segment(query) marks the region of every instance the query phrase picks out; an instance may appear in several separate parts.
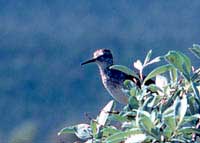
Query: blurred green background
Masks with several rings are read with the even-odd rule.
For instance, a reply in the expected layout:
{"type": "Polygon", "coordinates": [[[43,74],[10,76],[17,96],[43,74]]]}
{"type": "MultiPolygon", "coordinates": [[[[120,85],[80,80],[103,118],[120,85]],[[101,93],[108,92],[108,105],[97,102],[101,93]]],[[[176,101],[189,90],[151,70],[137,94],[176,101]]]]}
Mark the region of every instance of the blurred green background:
{"type": "Polygon", "coordinates": [[[100,80],[97,67],[93,64],[83,68],[79,64],[90,57],[93,51],[99,48],[107,48],[112,50],[115,58],[115,62],[132,68],[132,62],[138,59],[143,60],[146,53],[152,48],[154,56],[163,55],[169,50],[179,50],[183,52],[191,58],[194,65],[199,66],[199,61],[189,53],[188,49],[194,43],[199,43],[200,37],[200,0],[149,1],[145,0],[126,0],[122,1],[112,0],[91,1],[87,0],[28,0],[21,0],[17,1],[11,0],[0,0],[0,103],[0,143],[64,143],[73,142],[67,137],[57,137],[57,133],[62,127],[73,124],[87,122],[88,120],[84,113],[88,112],[89,116],[95,117],[101,109],[111,98],[103,87],[100,80]]]}

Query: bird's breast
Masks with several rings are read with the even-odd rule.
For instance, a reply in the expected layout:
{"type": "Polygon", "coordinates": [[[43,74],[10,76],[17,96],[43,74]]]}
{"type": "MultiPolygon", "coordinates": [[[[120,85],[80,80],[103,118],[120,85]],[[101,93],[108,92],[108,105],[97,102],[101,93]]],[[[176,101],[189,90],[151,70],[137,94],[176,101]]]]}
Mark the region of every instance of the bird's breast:
{"type": "Polygon", "coordinates": [[[102,82],[105,88],[107,89],[111,96],[119,102],[123,104],[127,104],[128,103],[128,99],[127,95],[123,92],[123,81],[122,83],[117,80],[118,79],[112,79],[114,78],[110,77],[103,73],[101,73],[101,76],[102,82]]]}
{"type": "Polygon", "coordinates": [[[123,88],[124,87],[120,85],[115,83],[115,82],[107,80],[108,81],[104,81],[103,83],[105,87],[114,99],[115,99],[119,102],[123,104],[127,104],[128,102],[128,96],[124,93],[123,88]]]}

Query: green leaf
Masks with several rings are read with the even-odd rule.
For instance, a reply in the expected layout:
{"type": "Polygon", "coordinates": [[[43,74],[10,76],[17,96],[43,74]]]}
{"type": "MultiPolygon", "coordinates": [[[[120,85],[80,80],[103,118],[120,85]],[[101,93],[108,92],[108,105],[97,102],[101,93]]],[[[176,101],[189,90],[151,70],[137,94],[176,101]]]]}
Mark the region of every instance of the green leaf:
{"type": "Polygon", "coordinates": [[[196,44],[193,44],[193,47],[188,49],[191,51],[199,60],[200,58],[200,45],[196,44]]]}
{"type": "Polygon", "coordinates": [[[176,70],[176,68],[172,68],[170,71],[170,78],[172,82],[176,83],[178,78],[177,68],[176,70]]]}
{"type": "Polygon", "coordinates": [[[125,80],[124,82],[124,86],[128,89],[132,89],[132,88],[136,90],[136,86],[134,82],[133,81],[128,79],[129,80],[125,80]]]}
{"type": "Polygon", "coordinates": [[[138,128],[135,128],[125,131],[118,132],[114,134],[107,138],[105,142],[108,143],[113,143],[114,141],[118,141],[118,143],[121,141],[123,141],[128,137],[132,135],[142,134],[140,133],[142,133],[140,129],[138,128]]]}
{"type": "Polygon", "coordinates": [[[180,52],[177,52],[182,56],[183,62],[183,66],[185,66],[188,73],[190,74],[192,67],[191,62],[189,57],[184,54],[180,52]]]}
{"type": "Polygon", "coordinates": [[[200,68],[198,68],[194,73],[191,79],[191,81],[198,83],[200,80],[200,68]]]}
{"type": "Polygon", "coordinates": [[[186,123],[188,123],[195,120],[195,121],[199,119],[200,119],[200,114],[196,114],[194,115],[185,117],[183,122],[186,123]]]}
{"type": "Polygon", "coordinates": [[[157,75],[162,74],[172,69],[173,67],[174,66],[168,64],[163,66],[158,67],[148,74],[146,78],[144,80],[143,84],[150,79],[156,76],[157,75]]]}
{"type": "Polygon", "coordinates": [[[179,121],[178,125],[180,125],[183,120],[187,110],[187,98],[185,94],[183,94],[181,101],[180,99],[180,103],[179,116],[178,114],[179,118],[179,121]]]}
{"type": "Polygon", "coordinates": [[[92,130],[92,134],[94,138],[97,134],[97,126],[98,126],[96,121],[92,120],[91,119],[90,126],[92,130]]]}
{"type": "Polygon", "coordinates": [[[164,117],[164,122],[170,130],[174,131],[176,129],[176,125],[175,118],[173,114],[165,116],[164,117]]]}
{"type": "Polygon", "coordinates": [[[156,93],[158,91],[162,91],[159,87],[154,84],[149,84],[151,85],[147,86],[147,89],[154,93],[156,93]]]}
{"type": "Polygon", "coordinates": [[[76,125],[74,129],[75,130],[75,134],[79,139],[86,140],[92,138],[92,128],[91,130],[90,125],[86,124],[78,124],[80,125],[76,125]]]}
{"type": "Polygon", "coordinates": [[[139,79],[139,76],[132,70],[125,66],[121,65],[114,65],[109,68],[112,69],[118,70],[127,74],[128,75],[130,75],[138,79],[139,79]]]}
{"type": "Polygon", "coordinates": [[[146,65],[150,60],[152,54],[152,50],[150,50],[147,54],[145,60],[144,61],[144,65],[146,65]]]}
{"type": "Polygon", "coordinates": [[[129,121],[126,116],[124,116],[117,114],[113,114],[108,118],[113,121],[124,122],[129,121]]]}
{"type": "Polygon", "coordinates": [[[130,95],[135,97],[137,95],[137,91],[136,87],[134,87],[130,89],[130,95]]]}
{"type": "Polygon", "coordinates": [[[198,129],[190,127],[183,127],[178,130],[178,134],[190,134],[195,133],[200,134],[200,129],[198,129]]]}
{"type": "Polygon", "coordinates": [[[103,135],[105,137],[107,137],[114,134],[121,132],[121,131],[116,128],[113,126],[107,126],[102,129],[103,135]]]}
{"type": "Polygon", "coordinates": [[[139,123],[142,127],[144,130],[145,128],[145,132],[146,130],[149,134],[151,131],[154,127],[154,125],[151,119],[151,117],[149,113],[145,111],[140,111],[139,116],[139,123]]]}
{"type": "Polygon", "coordinates": [[[189,75],[191,71],[191,62],[189,58],[187,56],[180,52],[174,51],[170,51],[165,55],[165,59],[171,64],[179,70],[184,76],[188,81],[190,79],[190,75],[189,75]]]}
{"type": "Polygon", "coordinates": [[[174,107],[173,106],[169,106],[168,109],[167,107],[165,111],[164,109],[163,115],[166,116],[174,115],[174,107]]]}
{"type": "Polygon", "coordinates": [[[173,131],[169,126],[165,128],[163,132],[163,135],[168,138],[166,139],[169,139],[172,135],[173,131]]]}
{"type": "Polygon", "coordinates": [[[68,133],[72,134],[71,133],[75,134],[78,138],[85,140],[90,138],[92,137],[91,133],[92,135],[92,129],[91,131],[90,125],[86,124],[78,124],[78,125],[67,127],[66,127],[62,129],[61,130],[58,134],[58,136],[64,134],[70,134],[68,133]]]}
{"type": "Polygon", "coordinates": [[[75,126],[69,126],[71,127],[66,127],[62,129],[58,132],[58,136],[62,135],[63,134],[74,134],[75,132],[75,126]]]}
{"type": "Polygon", "coordinates": [[[154,97],[153,96],[149,96],[145,101],[146,102],[144,102],[142,107],[143,111],[147,111],[152,110],[150,106],[148,105],[153,101],[154,97]]]}
{"type": "Polygon", "coordinates": [[[197,101],[196,103],[195,96],[192,95],[192,97],[191,95],[188,99],[189,109],[192,115],[198,113],[199,111],[198,112],[199,109],[199,105],[197,101]]]}
{"type": "Polygon", "coordinates": [[[191,86],[193,90],[195,97],[195,98],[199,100],[200,98],[200,94],[198,89],[195,83],[191,82],[191,86]]]}
{"type": "Polygon", "coordinates": [[[165,58],[169,63],[173,65],[181,71],[184,69],[182,69],[183,59],[179,53],[175,51],[169,51],[165,56],[165,58]]]}
{"type": "Polygon", "coordinates": [[[137,109],[139,107],[139,103],[136,97],[134,96],[130,96],[129,99],[129,104],[132,110],[133,109],[137,109]]]}

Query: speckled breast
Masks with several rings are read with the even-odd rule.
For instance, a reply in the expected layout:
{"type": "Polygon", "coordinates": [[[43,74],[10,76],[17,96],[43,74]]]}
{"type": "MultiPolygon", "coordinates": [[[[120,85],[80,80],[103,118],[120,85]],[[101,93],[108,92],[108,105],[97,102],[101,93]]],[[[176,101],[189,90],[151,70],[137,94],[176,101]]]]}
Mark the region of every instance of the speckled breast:
{"type": "Polygon", "coordinates": [[[112,78],[106,75],[104,75],[106,74],[102,72],[101,75],[102,81],[104,86],[115,100],[117,100],[119,103],[126,104],[128,103],[128,98],[124,92],[122,91],[123,87],[123,82],[118,80],[119,79],[112,78]]]}

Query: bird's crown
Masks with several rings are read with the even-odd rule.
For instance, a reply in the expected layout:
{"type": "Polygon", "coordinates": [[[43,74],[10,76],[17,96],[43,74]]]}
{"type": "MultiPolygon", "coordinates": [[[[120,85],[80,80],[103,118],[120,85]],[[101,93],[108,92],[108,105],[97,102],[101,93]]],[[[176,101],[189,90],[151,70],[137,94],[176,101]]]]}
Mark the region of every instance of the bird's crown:
{"type": "Polygon", "coordinates": [[[96,50],[93,54],[93,58],[95,58],[95,59],[101,56],[105,56],[103,55],[107,56],[105,55],[110,56],[112,56],[111,51],[107,49],[100,49],[96,50]]]}

